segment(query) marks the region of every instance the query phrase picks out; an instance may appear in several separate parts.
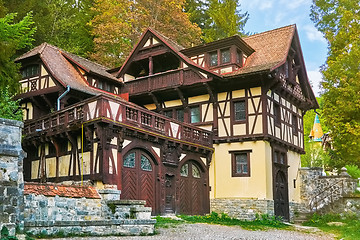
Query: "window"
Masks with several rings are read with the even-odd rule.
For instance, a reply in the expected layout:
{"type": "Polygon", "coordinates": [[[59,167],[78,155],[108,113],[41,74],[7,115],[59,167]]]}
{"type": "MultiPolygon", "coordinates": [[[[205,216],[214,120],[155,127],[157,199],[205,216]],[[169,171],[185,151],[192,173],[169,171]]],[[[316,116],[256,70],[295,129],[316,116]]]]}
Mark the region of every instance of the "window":
{"type": "Polygon", "coordinates": [[[182,109],[177,109],[176,112],[176,119],[179,121],[184,122],[184,110],[182,109]]]}
{"type": "Polygon", "coordinates": [[[234,102],[234,120],[237,121],[242,121],[246,120],[246,113],[245,100],[241,100],[243,101],[234,102]]]}
{"type": "Polygon", "coordinates": [[[249,177],[250,175],[250,154],[251,150],[247,150],[245,151],[236,151],[230,152],[232,156],[232,177],[249,177]]]}
{"type": "Polygon", "coordinates": [[[218,56],[217,51],[213,52],[212,52],[209,54],[210,58],[210,66],[217,66],[218,64],[218,56]]]}
{"type": "Polygon", "coordinates": [[[200,108],[197,106],[198,107],[194,107],[190,108],[190,123],[196,123],[200,122],[200,108]]]}
{"type": "Polygon", "coordinates": [[[150,161],[146,156],[142,155],[141,156],[141,169],[145,171],[152,171],[152,167],[150,161]]]}
{"type": "Polygon", "coordinates": [[[192,165],[192,176],[195,178],[201,178],[200,171],[198,167],[193,164],[192,165]]]}
{"type": "Polygon", "coordinates": [[[298,127],[298,123],[297,119],[298,120],[296,115],[294,113],[292,116],[293,133],[295,135],[297,135],[298,127]]]}
{"type": "Polygon", "coordinates": [[[180,171],[180,175],[184,177],[187,177],[188,176],[189,166],[188,164],[184,164],[181,168],[180,171]]]}
{"type": "Polygon", "coordinates": [[[39,65],[32,65],[25,67],[21,72],[23,78],[28,78],[34,76],[36,76],[40,74],[40,69],[39,65]]]}
{"type": "Polygon", "coordinates": [[[124,167],[135,168],[135,152],[128,154],[125,158],[123,162],[123,165],[124,167]]]}
{"type": "Polygon", "coordinates": [[[221,62],[222,64],[227,63],[231,62],[230,61],[230,49],[223,49],[225,50],[221,50],[221,62]]]}
{"type": "Polygon", "coordinates": [[[274,111],[275,125],[280,125],[281,123],[281,113],[279,104],[274,102],[274,111]]]}

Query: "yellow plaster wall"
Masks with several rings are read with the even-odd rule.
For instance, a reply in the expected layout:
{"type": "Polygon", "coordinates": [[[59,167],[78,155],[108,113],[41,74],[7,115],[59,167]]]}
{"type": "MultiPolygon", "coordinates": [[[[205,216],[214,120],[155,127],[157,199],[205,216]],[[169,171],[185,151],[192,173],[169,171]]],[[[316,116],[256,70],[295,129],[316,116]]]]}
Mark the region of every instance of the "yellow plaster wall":
{"type": "Polygon", "coordinates": [[[156,105],[154,104],[148,104],[143,106],[149,110],[155,110],[156,109],[156,105]]]}
{"type": "Polygon", "coordinates": [[[218,93],[218,101],[221,101],[226,100],[227,94],[227,92],[221,92],[223,93],[218,93]]]}
{"type": "Polygon", "coordinates": [[[176,100],[168,101],[164,102],[166,108],[174,107],[178,106],[182,106],[182,103],[180,99],[178,99],[176,100]]]}
{"type": "Polygon", "coordinates": [[[250,88],[250,89],[252,96],[261,95],[261,87],[258,87],[254,88],[250,88]]]}
{"type": "Polygon", "coordinates": [[[219,137],[227,136],[227,134],[226,130],[227,130],[230,135],[230,118],[225,118],[224,121],[220,119],[218,121],[218,131],[219,137]],[[225,126],[224,124],[225,121],[225,126]],[[226,128],[225,127],[226,124],[226,128]]]}
{"type": "Polygon", "coordinates": [[[232,91],[232,97],[235,98],[240,98],[245,97],[245,89],[241,89],[241,90],[232,91]]]}
{"type": "Polygon", "coordinates": [[[24,120],[28,120],[33,119],[33,107],[31,102],[26,102],[28,103],[22,103],[22,105],[21,105],[23,109],[23,118],[24,120]],[[28,110],[29,114],[28,119],[26,115],[28,110]],[[24,109],[25,108],[27,109],[24,109]]]}
{"type": "Polygon", "coordinates": [[[206,122],[213,121],[213,106],[214,105],[210,104],[206,115],[206,111],[208,104],[203,104],[201,108],[202,110],[202,116],[205,121],[206,122]]]}
{"type": "Polygon", "coordinates": [[[70,155],[67,155],[59,157],[59,175],[60,177],[67,176],[68,176],[69,172],[70,155]]]}
{"type": "Polygon", "coordinates": [[[247,198],[268,199],[272,199],[272,179],[271,156],[271,148],[269,143],[262,141],[258,141],[254,142],[214,144],[215,150],[211,164],[209,174],[211,189],[210,198],[247,198]],[[250,177],[232,177],[231,168],[231,155],[228,151],[240,150],[253,150],[250,154],[250,177]]]}
{"type": "Polygon", "coordinates": [[[300,202],[300,177],[298,171],[301,166],[300,161],[300,154],[297,153],[292,151],[288,151],[287,155],[289,168],[288,169],[288,175],[289,195],[289,201],[298,202],[300,202]],[[296,180],[296,185],[295,183],[296,188],[294,188],[294,179],[296,180]]]}
{"type": "Polygon", "coordinates": [[[38,176],[39,164],[40,161],[38,160],[36,161],[32,161],[31,164],[31,179],[37,179],[38,176]]]}
{"type": "Polygon", "coordinates": [[[48,73],[43,65],[41,65],[41,76],[48,75],[48,73]]]}
{"type": "Polygon", "coordinates": [[[56,86],[55,82],[54,81],[50,76],[49,79],[49,87],[53,87],[56,86]]]}
{"type": "Polygon", "coordinates": [[[188,98],[188,103],[190,104],[202,102],[210,100],[209,99],[209,95],[207,94],[203,95],[202,95],[191,97],[188,98]]]}
{"type": "Polygon", "coordinates": [[[56,177],[56,157],[51,157],[53,158],[47,158],[46,161],[46,177],[53,178],[51,177],[56,177]]]}
{"type": "Polygon", "coordinates": [[[233,126],[233,132],[234,136],[241,135],[246,135],[246,124],[236,124],[234,125],[233,126]]]}

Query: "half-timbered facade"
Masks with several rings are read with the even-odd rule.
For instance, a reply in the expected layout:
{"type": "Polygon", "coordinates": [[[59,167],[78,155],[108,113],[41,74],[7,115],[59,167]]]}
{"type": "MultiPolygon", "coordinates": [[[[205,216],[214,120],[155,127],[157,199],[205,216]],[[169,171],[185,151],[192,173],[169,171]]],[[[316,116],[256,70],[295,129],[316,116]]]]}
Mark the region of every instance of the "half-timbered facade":
{"type": "Polygon", "coordinates": [[[23,143],[23,147],[28,154],[24,162],[24,176],[26,181],[55,182],[78,182],[89,181],[99,188],[118,188],[121,192],[121,199],[137,199],[146,200],[148,206],[152,207],[153,214],[174,213],[203,214],[209,212],[209,175],[208,170],[213,152],[211,132],[199,128],[195,126],[174,120],[140,107],[127,101],[128,96],[120,92],[123,82],[108,73],[104,67],[44,43],[16,60],[22,63],[21,93],[16,97],[21,99],[25,122],[23,143]]]}
{"type": "Polygon", "coordinates": [[[298,171],[300,164],[300,156],[304,151],[303,116],[307,110],[319,107],[308,80],[297,33],[296,26],[292,25],[243,38],[236,36],[185,49],[155,31],[150,29],[145,32],[116,76],[124,81],[124,92],[128,92],[130,101],[146,108],[183,122],[191,124],[213,132],[213,146],[215,150],[209,170],[211,190],[210,194],[212,210],[231,213],[238,218],[248,213],[263,212],[277,215],[289,220],[291,212],[289,208],[300,202],[298,171]],[[244,207],[244,211],[234,210],[244,207]]]}
{"type": "Polygon", "coordinates": [[[121,199],[146,199],[148,205],[153,207],[153,213],[170,213],[203,214],[211,210],[228,213],[239,218],[257,213],[270,213],[290,220],[294,205],[300,202],[300,191],[298,175],[300,156],[304,151],[303,115],[310,109],[317,108],[318,104],[308,81],[296,27],[292,25],[243,38],[235,36],[186,49],[152,29],[146,30],[123,65],[116,72],[107,70],[101,66],[47,44],[43,44],[18,59],[23,65],[22,93],[18,96],[24,109],[25,127],[24,147],[29,153],[25,163],[25,179],[29,181],[61,181],[87,179],[94,181],[100,187],[104,184],[116,185],[122,192],[121,199]]]}

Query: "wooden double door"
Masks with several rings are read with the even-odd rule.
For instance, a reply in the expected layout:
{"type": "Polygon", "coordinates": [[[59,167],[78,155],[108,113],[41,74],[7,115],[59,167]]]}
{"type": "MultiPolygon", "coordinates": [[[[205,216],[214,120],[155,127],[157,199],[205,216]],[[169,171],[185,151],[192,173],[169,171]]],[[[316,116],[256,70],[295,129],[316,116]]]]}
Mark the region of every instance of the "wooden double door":
{"type": "Polygon", "coordinates": [[[122,186],[121,199],[140,200],[146,200],[146,205],[144,206],[152,207],[152,213],[154,214],[156,210],[156,191],[155,176],[156,166],[150,155],[149,155],[140,149],[136,149],[129,152],[125,155],[123,159],[122,174],[122,186]]]}
{"type": "MultiPolygon", "coordinates": [[[[170,174],[164,173],[164,184],[157,184],[155,176],[160,171],[150,155],[140,149],[134,149],[129,152],[123,157],[122,174],[122,180],[121,199],[146,200],[146,206],[152,207],[152,214],[159,214],[158,209],[163,209],[161,213],[176,213],[194,215],[204,214],[209,212],[209,193],[207,185],[208,175],[199,165],[196,161],[191,160],[186,162],[170,174]],[[165,192],[164,204],[160,198],[161,197],[157,197],[157,192],[165,192]]],[[[167,172],[164,167],[163,172],[167,172]]]]}

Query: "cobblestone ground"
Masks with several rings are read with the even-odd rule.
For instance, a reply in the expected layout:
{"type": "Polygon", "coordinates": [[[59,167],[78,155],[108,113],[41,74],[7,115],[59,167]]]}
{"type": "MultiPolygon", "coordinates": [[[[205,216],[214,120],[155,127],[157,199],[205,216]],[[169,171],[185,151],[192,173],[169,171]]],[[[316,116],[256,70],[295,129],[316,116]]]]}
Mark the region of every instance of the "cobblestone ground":
{"type": "Polygon", "coordinates": [[[313,232],[313,229],[303,229],[300,231],[275,230],[259,231],[251,231],[245,230],[239,227],[232,226],[234,227],[216,225],[200,224],[182,224],[175,227],[163,228],[158,230],[159,234],[152,236],[121,237],[85,237],[63,238],[51,239],[54,240],[63,240],[67,239],[80,240],[123,240],[128,239],[133,240],[137,239],[142,240],[219,240],[223,239],[228,240],[242,240],[244,239],[257,240],[321,240],[334,239],[334,237],[319,231],[313,232]]]}

